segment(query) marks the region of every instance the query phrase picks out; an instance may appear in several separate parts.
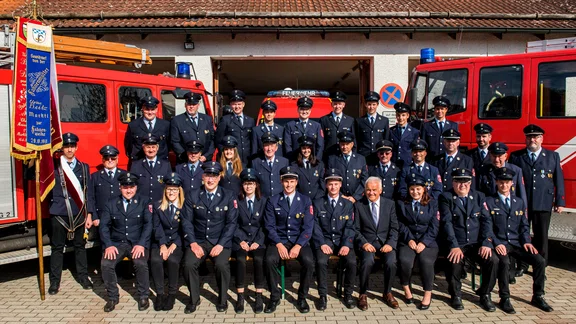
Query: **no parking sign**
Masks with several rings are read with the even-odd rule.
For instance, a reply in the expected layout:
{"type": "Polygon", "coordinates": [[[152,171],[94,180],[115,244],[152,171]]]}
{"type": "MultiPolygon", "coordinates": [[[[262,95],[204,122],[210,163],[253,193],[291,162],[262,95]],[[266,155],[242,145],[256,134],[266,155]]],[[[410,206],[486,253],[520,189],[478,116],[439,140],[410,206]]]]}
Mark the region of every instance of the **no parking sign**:
{"type": "Polygon", "coordinates": [[[404,92],[401,86],[397,84],[393,83],[388,83],[383,86],[380,90],[380,97],[381,97],[380,101],[382,105],[388,108],[393,108],[394,104],[402,101],[404,96],[404,92]]]}

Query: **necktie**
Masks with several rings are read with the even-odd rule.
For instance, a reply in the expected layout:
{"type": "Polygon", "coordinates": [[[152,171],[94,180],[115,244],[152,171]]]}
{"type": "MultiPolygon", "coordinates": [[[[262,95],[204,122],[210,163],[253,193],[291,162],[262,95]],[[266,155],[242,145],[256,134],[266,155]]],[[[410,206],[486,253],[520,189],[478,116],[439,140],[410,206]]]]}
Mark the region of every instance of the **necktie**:
{"type": "Polygon", "coordinates": [[[384,165],[382,166],[383,174],[386,174],[388,169],[388,165],[384,165]]]}
{"type": "Polygon", "coordinates": [[[536,155],[533,151],[531,154],[531,160],[533,164],[536,160],[536,155]]]}
{"type": "Polygon", "coordinates": [[[510,208],[510,199],[508,196],[505,201],[507,207],[510,208]]]}
{"type": "Polygon", "coordinates": [[[439,127],[441,135],[443,133],[444,123],[445,122],[439,122],[439,127]]]}
{"type": "Polygon", "coordinates": [[[232,175],[233,167],[232,168],[232,163],[233,162],[229,161],[227,163],[227,173],[228,175],[232,175]]]}
{"type": "Polygon", "coordinates": [[[446,160],[446,166],[448,166],[452,163],[453,159],[453,158],[452,156],[448,156],[446,160]]]}
{"type": "Polygon", "coordinates": [[[195,169],[195,167],[196,169],[195,164],[192,164],[190,168],[191,175],[194,175],[195,169]]]}
{"type": "Polygon", "coordinates": [[[238,122],[241,124],[239,125],[243,125],[243,121],[242,116],[237,116],[238,122]]]}
{"type": "Polygon", "coordinates": [[[370,119],[370,124],[373,125],[374,125],[374,117],[371,116],[370,119]]]}
{"type": "Polygon", "coordinates": [[[108,175],[110,179],[113,179],[113,172],[112,171],[108,171],[108,175]]]}
{"type": "Polygon", "coordinates": [[[337,116],[336,119],[336,124],[339,125],[340,121],[340,117],[337,116]]]}
{"type": "Polygon", "coordinates": [[[128,199],[126,199],[125,202],[125,211],[127,212],[128,209],[130,204],[130,200],[128,199]]]}
{"type": "Polygon", "coordinates": [[[273,166],[272,162],[270,160],[268,163],[270,169],[272,170],[273,166]]]}
{"type": "Polygon", "coordinates": [[[248,200],[248,208],[250,212],[251,216],[253,213],[253,202],[252,200],[248,200]]]}
{"type": "Polygon", "coordinates": [[[402,136],[405,130],[405,127],[400,127],[400,135],[402,136]]]}
{"type": "Polygon", "coordinates": [[[417,201],[415,201],[413,205],[413,210],[415,214],[418,214],[419,213],[420,203],[417,201]]]}
{"type": "Polygon", "coordinates": [[[308,161],[306,161],[306,169],[310,169],[310,162],[308,161]]]}
{"type": "Polygon", "coordinates": [[[151,132],[152,132],[153,128],[153,126],[152,121],[148,121],[148,131],[151,132]]]}
{"type": "Polygon", "coordinates": [[[347,165],[349,161],[349,155],[344,155],[344,159],[346,163],[347,165]]]}
{"type": "Polygon", "coordinates": [[[422,173],[422,167],[420,164],[419,166],[417,166],[419,174],[420,173],[422,173]]]}
{"type": "Polygon", "coordinates": [[[377,227],[378,223],[378,216],[376,204],[375,202],[372,202],[372,206],[371,211],[374,223],[377,227]]]}
{"type": "Polygon", "coordinates": [[[208,193],[208,198],[211,202],[212,200],[214,196],[214,194],[212,193],[208,193]]]}
{"type": "Polygon", "coordinates": [[[484,150],[481,150],[480,155],[481,153],[481,159],[484,160],[486,156],[486,154],[484,150]]]}
{"type": "Polygon", "coordinates": [[[154,168],[154,161],[149,161],[149,164],[150,168],[154,168]]]}
{"type": "Polygon", "coordinates": [[[175,206],[172,204],[170,204],[169,209],[170,215],[171,217],[174,216],[175,212],[175,206]]]}
{"type": "Polygon", "coordinates": [[[331,205],[334,210],[336,206],[336,200],[334,199],[331,200],[331,205]]]}
{"type": "Polygon", "coordinates": [[[273,127],[274,126],[267,126],[270,133],[271,131],[272,133],[273,127]]]}
{"type": "Polygon", "coordinates": [[[192,117],[193,122],[195,126],[198,126],[197,117],[192,117]]]}
{"type": "Polygon", "coordinates": [[[73,162],[67,162],[70,167],[72,166],[73,162]]]}
{"type": "Polygon", "coordinates": [[[291,204],[289,196],[286,196],[286,200],[289,208],[291,207],[291,204]]]}
{"type": "Polygon", "coordinates": [[[459,197],[460,200],[464,208],[467,208],[467,201],[466,197],[459,197]]]}
{"type": "Polygon", "coordinates": [[[301,122],[303,128],[306,129],[306,124],[308,124],[304,121],[301,122]]]}

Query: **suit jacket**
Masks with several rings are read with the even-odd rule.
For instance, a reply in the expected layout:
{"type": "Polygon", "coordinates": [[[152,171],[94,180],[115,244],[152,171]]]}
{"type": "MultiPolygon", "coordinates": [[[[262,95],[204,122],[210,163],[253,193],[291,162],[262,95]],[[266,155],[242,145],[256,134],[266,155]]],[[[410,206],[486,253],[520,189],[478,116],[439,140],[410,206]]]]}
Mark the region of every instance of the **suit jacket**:
{"type": "Polygon", "coordinates": [[[368,115],[364,115],[364,116],[356,119],[356,137],[358,145],[357,152],[365,157],[376,152],[376,144],[381,140],[390,138],[389,119],[377,113],[374,125],[371,125],[368,115]]]}
{"type": "Polygon", "coordinates": [[[175,211],[173,215],[170,214],[170,209],[162,210],[160,208],[160,203],[156,202],[153,207],[153,213],[152,217],[153,223],[153,238],[151,246],[158,249],[160,245],[165,245],[168,247],[173,243],[181,248],[183,245],[182,212],[182,208],[175,208],[175,211]]]}
{"type": "Polygon", "coordinates": [[[476,176],[478,176],[483,166],[490,163],[489,153],[488,152],[483,160],[480,153],[478,147],[476,147],[469,150],[464,153],[472,158],[475,172],[476,176]]]}
{"type": "Polygon", "coordinates": [[[132,246],[139,245],[149,250],[153,224],[152,217],[152,209],[149,205],[147,199],[142,199],[137,195],[135,195],[128,206],[127,212],[125,211],[122,196],[118,196],[109,200],[105,206],[100,216],[101,219],[99,229],[100,239],[104,249],[113,246],[118,246],[126,242],[132,246]]]}
{"type": "Polygon", "coordinates": [[[365,196],[362,200],[358,201],[354,204],[355,209],[354,216],[355,214],[356,242],[357,248],[361,248],[366,243],[370,243],[378,250],[386,244],[396,249],[398,238],[398,233],[399,227],[397,218],[395,205],[393,201],[385,198],[380,197],[379,206],[379,221],[377,227],[374,223],[371,211],[370,202],[365,196]]]}
{"type": "Polygon", "coordinates": [[[221,144],[224,137],[229,135],[235,137],[238,142],[238,146],[237,147],[242,163],[247,164],[252,154],[251,150],[252,132],[253,127],[255,127],[255,120],[245,114],[243,114],[242,124],[234,113],[229,115],[223,116],[216,130],[215,140],[220,153],[222,152],[223,148],[221,144]]]}
{"type": "Polygon", "coordinates": [[[436,201],[432,200],[425,206],[420,206],[420,210],[417,214],[412,207],[412,202],[398,201],[396,210],[399,224],[399,243],[402,245],[408,245],[409,241],[413,240],[417,243],[422,243],[427,247],[438,247],[437,243],[437,239],[439,231],[440,216],[436,201]]]}
{"type": "Polygon", "coordinates": [[[356,200],[361,199],[364,193],[364,184],[368,177],[368,168],[364,156],[356,153],[351,153],[348,164],[342,155],[334,155],[329,157],[328,162],[328,169],[338,169],[343,176],[343,180],[341,189],[341,193],[347,196],[351,196],[356,200]]]}
{"type": "Polygon", "coordinates": [[[324,148],[324,139],[321,126],[318,122],[308,119],[305,129],[301,124],[300,120],[288,122],[284,129],[284,150],[286,155],[292,161],[296,160],[299,147],[298,139],[303,135],[306,135],[315,139],[316,143],[314,150],[315,155],[318,160],[322,160],[324,148]]]}
{"type": "MultiPolygon", "coordinates": [[[[339,125],[336,121],[332,113],[329,113],[321,118],[320,121],[321,129],[323,130],[324,140],[325,154],[324,159],[327,160],[327,156],[340,154],[339,143],[337,134],[342,131],[349,131],[355,134],[354,119],[348,115],[342,114],[341,119],[339,125]]],[[[356,141],[354,138],[354,145],[356,148],[356,141]]]]}
{"type": "Polygon", "coordinates": [[[108,176],[106,168],[95,172],[91,175],[91,180],[92,190],[89,190],[90,197],[89,200],[92,206],[91,210],[93,211],[92,218],[94,220],[100,219],[98,215],[103,209],[110,198],[120,195],[120,187],[118,179],[119,176],[127,171],[117,168],[113,178],[112,179],[108,176]]]}
{"type": "MultiPolygon", "coordinates": [[[[430,159],[440,154],[445,154],[445,148],[443,142],[442,133],[438,127],[435,118],[423,124],[422,134],[421,138],[427,142],[428,148],[428,155],[427,155],[430,159]]],[[[443,131],[450,129],[458,130],[458,123],[445,120],[444,124],[443,131]]]]}
{"type": "Polygon", "coordinates": [[[418,172],[417,166],[413,163],[404,167],[401,174],[400,180],[399,195],[402,200],[408,195],[408,189],[406,180],[409,175],[414,174],[420,174],[426,179],[427,183],[427,188],[430,195],[433,199],[437,200],[442,192],[442,179],[437,168],[429,163],[425,162],[422,169],[421,173],[418,172]]]}
{"type": "Polygon", "coordinates": [[[143,199],[149,199],[146,201],[150,204],[162,199],[163,191],[165,186],[164,179],[168,177],[172,171],[171,169],[170,162],[158,159],[157,160],[154,168],[150,168],[147,158],[140,161],[136,161],[132,164],[130,172],[139,176],[137,192],[141,197],[143,199]]]}
{"type": "Polygon", "coordinates": [[[243,241],[250,245],[256,242],[259,246],[258,250],[265,248],[265,242],[266,234],[264,228],[264,222],[266,199],[253,199],[253,212],[252,214],[248,208],[247,199],[245,199],[238,201],[238,225],[237,229],[234,233],[233,244],[233,250],[237,250],[241,249],[239,244],[243,241]]]}
{"type": "MultiPolygon", "coordinates": [[[[94,195],[92,192],[93,188],[91,181],[89,165],[78,160],[77,161],[73,171],[80,184],[85,196],[86,212],[89,213],[94,213],[94,205],[90,201],[90,197],[94,195]]],[[[54,172],[55,178],[55,184],[53,189],[50,194],[49,213],[52,215],[68,216],[65,200],[61,183],[58,167],[56,167],[54,172]]],[[[77,206],[73,199],[69,197],[70,205],[73,216],[76,216],[80,211],[81,206],[77,206]]],[[[67,188],[68,194],[72,188],[67,188]]],[[[57,164],[61,163],[58,159],[57,164]]]]}
{"type": "Polygon", "coordinates": [[[473,168],[473,162],[472,158],[459,152],[457,152],[449,166],[447,163],[447,158],[445,153],[437,156],[432,159],[431,164],[438,168],[439,173],[442,179],[442,187],[443,191],[448,191],[452,189],[452,177],[451,172],[458,168],[463,168],[468,169],[473,171],[473,176],[472,181],[471,188],[475,188],[475,172],[473,168]]]}
{"type": "Polygon", "coordinates": [[[332,208],[329,198],[326,194],[325,196],[313,202],[314,210],[314,220],[315,225],[313,234],[314,240],[313,240],[315,249],[320,249],[321,246],[325,244],[329,246],[334,250],[338,251],[341,246],[346,246],[350,248],[354,247],[355,232],[354,221],[354,206],[350,201],[338,196],[336,207],[332,208]]]}
{"type": "MultiPolygon", "coordinates": [[[[125,135],[124,145],[127,156],[132,160],[136,160],[144,158],[144,154],[142,150],[142,145],[144,140],[149,132],[148,127],[144,121],[144,117],[140,117],[129,123],[125,135]]],[[[152,133],[158,137],[160,141],[157,155],[160,159],[164,160],[168,159],[170,136],[170,122],[157,117],[156,119],[152,133]]]]}
{"type": "Polygon", "coordinates": [[[406,127],[403,134],[402,134],[398,125],[396,125],[390,128],[390,141],[394,144],[393,151],[393,156],[391,161],[402,167],[411,163],[412,162],[412,158],[410,146],[411,143],[420,137],[420,131],[417,129],[409,125],[404,126],[406,127]]]}
{"type": "Polygon", "coordinates": [[[215,195],[210,201],[203,186],[197,190],[190,191],[185,200],[183,224],[184,236],[184,241],[187,246],[195,242],[199,244],[207,241],[214,245],[221,245],[225,248],[231,248],[233,236],[237,228],[238,209],[238,204],[236,198],[232,192],[218,186],[215,195]]]}
{"type": "Polygon", "coordinates": [[[373,166],[368,166],[368,176],[374,176],[382,178],[382,197],[394,200],[398,198],[399,194],[399,187],[401,175],[401,169],[393,163],[391,163],[386,173],[384,173],[380,165],[380,164],[373,166]]]}
{"type": "Polygon", "coordinates": [[[176,116],[171,120],[170,124],[171,144],[174,151],[181,162],[187,161],[186,150],[186,143],[193,141],[197,141],[203,145],[202,155],[206,157],[207,161],[212,160],[215,149],[214,140],[214,125],[212,117],[208,115],[200,113],[197,113],[197,126],[191,119],[186,112],[176,116]]]}
{"type": "MultiPolygon", "coordinates": [[[[496,178],[494,172],[497,168],[491,164],[486,164],[482,168],[478,177],[477,186],[477,190],[483,192],[487,197],[495,195],[498,192],[496,182],[496,178]]],[[[522,174],[522,170],[517,166],[510,163],[506,162],[505,167],[512,170],[517,174],[514,176],[513,183],[511,189],[511,193],[519,198],[524,202],[526,207],[528,203],[524,181],[522,174]]]]}
{"type": "Polygon", "coordinates": [[[257,171],[258,177],[260,181],[260,187],[262,196],[266,198],[279,193],[282,192],[283,188],[280,179],[279,173],[281,168],[289,165],[288,159],[279,156],[275,156],[273,165],[271,170],[269,166],[268,161],[264,158],[257,158],[251,162],[252,167],[257,171]]]}
{"type": "Polygon", "coordinates": [[[202,162],[199,162],[197,167],[195,169],[193,174],[191,173],[189,164],[186,162],[176,166],[175,172],[179,175],[182,180],[182,187],[187,194],[189,191],[199,189],[202,185],[202,174],[203,176],[202,162]]]}
{"type": "MultiPolygon", "coordinates": [[[[268,127],[263,123],[259,124],[261,125],[255,126],[252,130],[252,138],[251,145],[252,159],[259,157],[264,157],[263,150],[263,146],[261,138],[263,134],[269,132],[268,127]]],[[[284,127],[275,123],[274,124],[271,133],[278,137],[278,149],[276,152],[276,156],[284,156],[284,147],[283,143],[284,133],[284,127]]]]}
{"type": "Polygon", "coordinates": [[[289,208],[283,192],[268,198],[265,209],[265,219],[264,223],[268,234],[268,240],[270,244],[274,244],[281,243],[285,245],[289,243],[293,244],[297,244],[303,247],[308,245],[313,233],[314,224],[313,211],[313,207],[310,198],[296,191],[289,208]]]}
{"type": "Polygon", "coordinates": [[[326,190],[325,185],[324,177],[325,171],[323,163],[319,161],[316,166],[310,166],[310,169],[306,169],[305,167],[300,167],[297,162],[293,162],[292,165],[296,170],[299,175],[298,184],[298,191],[303,194],[309,196],[313,200],[320,198],[324,195],[326,190]]]}
{"type": "Polygon", "coordinates": [[[486,202],[492,221],[492,225],[490,236],[494,247],[502,244],[506,246],[513,246],[522,248],[524,244],[531,242],[530,235],[530,228],[526,212],[526,207],[523,201],[511,195],[510,200],[510,209],[500,198],[497,194],[486,198],[486,202]]]}
{"type": "MultiPolygon", "coordinates": [[[[237,176],[233,174],[229,176],[225,171],[218,185],[229,190],[233,192],[236,197],[238,196],[242,189],[242,184],[241,179],[237,176]]],[[[244,170],[245,166],[243,166],[244,170]]]]}

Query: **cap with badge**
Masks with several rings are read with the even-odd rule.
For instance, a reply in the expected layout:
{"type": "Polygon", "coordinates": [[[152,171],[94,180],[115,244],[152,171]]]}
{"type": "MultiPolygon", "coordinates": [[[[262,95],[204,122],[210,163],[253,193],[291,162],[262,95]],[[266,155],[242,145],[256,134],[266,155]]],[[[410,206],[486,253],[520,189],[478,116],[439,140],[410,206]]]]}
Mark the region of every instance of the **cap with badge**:
{"type": "Polygon", "coordinates": [[[364,101],[367,102],[377,102],[380,100],[380,96],[377,92],[373,91],[369,91],[364,94],[364,101]]]}
{"type": "Polygon", "coordinates": [[[238,143],[237,139],[233,136],[228,135],[223,138],[221,144],[224,148],[236,148],[238,145],[238,143]]]}
{"type": "Polygon", "coordinates": [[[350,131],[342,131],[337,134],[338,140],[339,142],[344,143],[350,143],[354,141],[354,134],[350,131]]]}
{"type": "Polygon", "coordinates": [[[411,107],[409,105],[402,102],[398,102],[394,104],[394,109],[395,109],[397,113],[408,113],[411,111],[411,107]]]}
{"type": "Polygon", "coordinates": [[[488,134],[492,133],[493,129],[489,124],[483,123],[479,123],[474,126],[475,133],[478,134],[488,134]]]}
{"type": "Polygon", "coordinates": [[[515,171],[506,167],[502,167],[494,170],[494,173],[496,180],[513,180],[515,175],[516,175],[515,171]]]}
{"type": "Polygon", "coordinates": [[[489,153],[493,154],[494,155],[501,155],[507,153],[508,149],[507,145],[505,143],[499,142],[493,142],[495,143],[491,143],[488,148],[489,153]]]}
{"type": "Polygon", "coordinates": [[[427,144],[423,139],[417,139],[410,144],[410,147],[412,151],[421,151],[426,150],[428,145],[427,144]]]}
{"type": "Polygon", "coordinates": [[[312,137],[305,135],[304,135],[298,138],[298,142],[301,147],[304,146],[314,147],[315,141],[312,137]]]}
{"type": "Polygon", "coordinates": [[[121,186],[136,186],[138,182],[139,177],[136,174],[128,172],[129,173],[123,173],[119,175],[118,180],[121,186]]]}
{"type": "Polygon", "coordinates": [[[443,96],[438,96],[433,99],[433,106],[436,107],[449,107],[450,105],[450,100],[443,96]]]}
{"type": "Polygon", "coordinates": [[[427,179],[422,176],[423,175],[417,174],[412,174],[408,176],[407,183],[408,187],[415,185],[417,185],[425,187],[427,186],[427,179]]]}
{"type": "Polygon", "coordinates": [[[262,144],[263,143],[278,143],[279,139],[276,135],[270,132],[265,132],[261,137],[262,144]]]}
{"type": "Polygon", "coordinates": [[[68,133],[63,134],[63,145],[76,145],[79,140],[78,136],[72,133],[68,132],[68,133]]]}
{"type": "Polygon", "coordinates": [[[287,167],[283,167],[280,171],[280,177],[281,179],[288,178],[294,178],[298,179],[299,176],[297,172],[296,173],[296,168],[289,166],[285,166],[287,167]]]}
{"type": "Polygon", "coordinates": [[[143,144],[151,145],[155,145],[159,143],[159,140],[157,136],[151,133],[149,133],[145,136],[147,137],[144,137],[143,144]]]}
{"type": "Polygon", "coordinates": [[[380,140],[376,145],[376,150],[379,151],[391,151],[393,148],[393,144],[391,141],[387,140],[380,140]]]}
{"type": "Polygon", "coordinates": [[[244,92],[240,90],[233,90],[230,95],[230,102],[235,102],[237,101],[244,102],[246,96],[244,92]]]}
{"type": "Polygon", "coordinates": [[[192,92],[189,92],[185,94],[184,97],[186,104],[195,105],[199,103],[201,101],[202,97],[200,94],[192,92]]]}
{"type": "Polygon", "coordinates": [[[159,101],[158,99],[152,96],[146,96],[141,100],[142,108],[145,109],[154,109],[158,107],[159,101]]]}
{"type": "Polygon", "coordinates": [[[210,161],[202,164],[202,168],[204,172],[204,174],[212,174],[219,175],[223,170],[221,165],[220,164],[220,163],[214,161],[210,161]]]}
{"type": "Polygon", "coordinates": [[[171,173],[170,173],[168,177],[165,177],[163,181],[164,181],[165,185],[170,186],[182,186],[182,180],[178,174],[173,172],[171,173]]]}
{"type": "Polygon", "coordinates": [[[523,130],[524,134],[527,136],[531,136],[542,135],[545,133],[543,129],[540,127],[534,124],[528,124],[523,130]]]}
{"type": "Polygon", "coordinates": [[[324,179],[326,180],[324,181],[333,180],[337,180],[342,181],[343,179],[343,177],[339,169],[331,168],[326,171],[324,179]]]}
{"type": "Polygon", "coordinates": [[[103,147],[102,147],[99,152],[103,157],[112,156],[116,156],[119,154],[119,150],[113,146],[111,145],[107,145],[103,147]]]}
{"type": "Polygon", "coordinates": [[[297,100],[297,107],[301,109],[311,109],[313,105],[313,100],[309,97],[302,97],[297,100]]]}
{"type": "Polygon", "coordinates": [[[245,168],[240,174],[240,178],[242,182],[252,181],[259,182],[259,180],[257,176],[256,170],[252,168],[245,168]]]}
{"type": "Polygon", "coordinates": [[[270,110],[275,111],[277,110],[277,106],[275,102],[269,99],[266,99],[261,105],[261,109],[264,111],[270,110]]]}
{"type": "Polygon", "coordinates": [[[203,144],[194,140],[195,141],[190,141],[186,143],[186,151],[192,153],[198,153],[202,152],[203,148],[204,148],[203,144]]]}
{"type": "Polygon", "coordinates": [[[451,128],[446,130],[442,133],[442,137],[447,140],[459,140],[461,136],[460,132],[458,130],[454,129],[451,128]]]}
{"type": "Polygon", "coordinates": [[[451,172],[452,179],[455,181],[464,182],[471,181],[472,179],[473,174],[471,170],[463,168],[458,168],[451,172]]]}
{"type": "Polygon", "coordinates": [[[347,96],[344,92],[340,91],[334,91],[330,96],[331,101],[334,102],[345,102],[347,98],[347,96]]]}

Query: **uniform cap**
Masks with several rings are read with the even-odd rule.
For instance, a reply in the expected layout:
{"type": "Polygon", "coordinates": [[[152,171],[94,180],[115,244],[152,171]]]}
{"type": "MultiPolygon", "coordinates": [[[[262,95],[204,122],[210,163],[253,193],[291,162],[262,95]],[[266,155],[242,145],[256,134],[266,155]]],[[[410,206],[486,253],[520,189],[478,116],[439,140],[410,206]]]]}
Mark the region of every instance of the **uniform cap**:
{"type": "Polygon", "coordinates": [[[159,140],[157,136],[151,133],[148,133],[144,139],[143,144],[154,145],[159,143],[159,140]]]}
{"type": "Polygon", "coordinates": [[[433,106],[435,107],[440,106],[445,107],[449,107],[450,105],[450,100],[443,96],[438,96],[433,99],[433,106]]]}
{"type": "Polygon", "coordinates": [[[493,142],[495,143],[491,143],[488,148],[489,153],[493,154],[494,155],[501,155],[507,153],[508,149],[507,145],[505,143],[499,142],[493,142]]]}
{"type": "Polygon", "coordinates": [[[445,139],[452,140],[456,140],[460,139],[461,135],[459,131],[451,128],[446,130],[442,133],[442,137],[445,139]]]}
{"type": "Polygon", "coordinates": [[[315,141],[312,137],[305,135],[302,136],[298,138],[298,142],[300,146],[308,146],[313,147],[315,143],[315,141]]]}
{"type": "Polygon", "coordinates": [[[295,168],[290,166],[285,166],[287,167],[283,167],[280,171],[280,177],[281,179],[286,178],[294,178],[298,179],[299,176],[295,168]]]}
{"type": "Polygon", "coordinates": [[[182,186],[182,181],[180,177],[177,173],[172,172],[167,178],[164,178],[164,182],[166,185],[177,186],[182,186]]]}
{"type": "Polygon", "coordinates": [[[407,182],[408,187],[415,185],[418,185],[426,187],[427,185],[427,181],[422,175],[418,174],[412,174],[408,177],[407,182]]]}
{"type": "Polygon", "coordinates": [[[236,138],[233,136],[228,135],[223,138],[221,144],[224,148],[234,148],[238,146],[238,142],[236,138]]]}
{"type": "Polygon", "coordinates": [[[453,180],[470,181],[471,181],[473,175],[471,170],[463,168],[458,168],[451,172],[453,180]]]}
{"type": "Polygon", "coordinates": [[[256,170],[252,168],[245,168],[240,174],[240,178],[242,182],[251,181],[259,182],[259,180],[257,176],[256,170]]]}
{"type": "Polygon", "coordinates": [[[387,140],[380,140],[376,145],[376,150],[379,151],[388,151],[393,149],[393,144],[391,141],[387,140]]]}
{"type": "Polygon", "coordinates": [[[111,145],[106,145],[101,148],[99,152],[103,157],[106,156],[116,156],[119,154],[119,150],[115,147],[111,145]]]}
{"type": "Polygon", "coordinates": [[[203,144],[199,142],[194,140],[195,141],[190,141],[186,143],[186,151],[192,153],[197,153],[202,152],[203,148],[204,148],[203,144]]]}
{"type": "Polygon", "coordinates": [[[76,143],[80,141],[79,140],[78,136],[73,133],[68,132],[68,133],[63,134],[63,145],[73,145],[78,144],[76,143]]]}
{"type": "Polygon", "coordinates": [[[475,133],[478,134],[487,134],[492,133],[493,129],[489,124],[483,123],[479,123],[474,126],[475,133]]]}
{"type": "Polygon", "coordinates": [[[523,131],[526,136],[533,135],[542,135],[545,133],[543,129],[540,127],[534,124],[528,124],[523,130],[523,131]]]}
{"type": "Polygon", "coordinates": [[[377,92],[373,91],[369,91],[364,94],[364,101],[367,102],[377,102],[380,100],[380,96],[377,92]]]}
{"type": "Polygon", "coordinates": [[[402,102],[398,102],[394,104],[394,109],[395,109],[397,113],[409,113],[411,110],[411,106],[402,102]]]}
{"type": "Polygon", "coordinates": [[[338,140],[340,142],[349,143],[354,141],[354,134],[350,131],[342,131],[337,134],[338,140]]]}
{"type": "Polygon", "coordinates": [[[159,102],[160,101],[156,98],[152,96],[146,96],[146,97],[142,99],[141,104],[142,102],[142,108],[155,108],[158,106],[159,102]]]}
{"type": "Polygon", "coordinates": [[[202,164],[202,168],[205,174],[216,174],[216,175],[220,174],[223,170],[221,165],[220,164],[220,163],[214,161],[210,161],[202,164]]]}
{"type": "Polygon", "coordinates": [[[313,100],[309,97],[302,97],[297,100],[297,104],[298,108],[305,109],[311,109],[313,105],[313,100]]]}
{"type": "Polygon", "coordinates": [[[261,105],[261,109],[264,110],[271,110],[275,111],[277,110],[277,106],[275,102],[269,99],[266,99],[261,105]]]}
{"type": "Polygon", "coordinates": [[[496,180],[513,180],[515,175],[516,175],[515,171],[506,167],[502,167],[494,170],[494,174],[496,178],[496,180]]]}
{"type": "Polygon", "coordinates": [[[414,141],[410,144],[410,146],[411,150],[415,151],[419,151],[426,150],[427,148],[427,143],[422,139],[418,139],[414,141]]]}
{"type": "Polygon", "coordinates": [[[123,173],[119,175],[118,180],[121,186],[133,186],[137,185],[139,177],[135,174],[129,172],[127,173],[123,173]]]}
{"type": "Polygon", "coordinates": [[[194,105],[198,104],[201,101],[202,97],[200,94],[191,92],[189,92],[184,95],[184,99],[185,99],[187,104],[194,105]]]}
{"type": "Polygon", "coordinates": [[[243,102],[244,101],[246,96],[244,92],[240,90],[233,90],[230,95],[230,102],[239,101],[243,102]]]}
{"type": "Polygon", "coordinates": [[[262,144],[263,143],[278,143],[279,139],[276,135],[270,132],[265,132],[261,137],[262,144]]]}
{"type": "Polygon", "coordinates": [[[324,179],[326,180],[324,181],[333,180],[337,180],[342,181],[343,179],[343,177],[339,169],[331,168],[326,171],[324,179]]]}
{"type": "Polygon", "coordinates": [[[347,96],[344,92],[340,91],[334,91],[330,96],[332,102],[345,102],[347,98],[347,96]]]}

